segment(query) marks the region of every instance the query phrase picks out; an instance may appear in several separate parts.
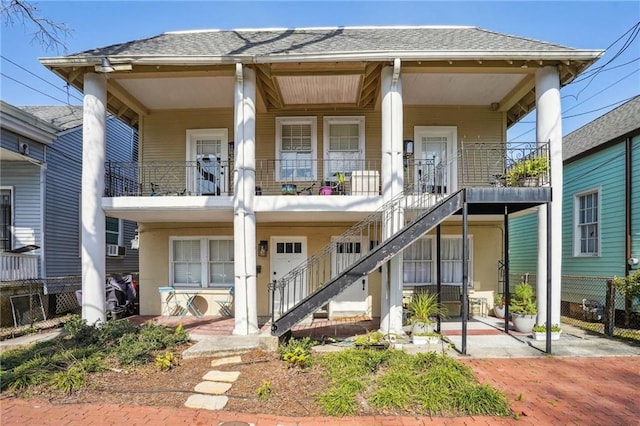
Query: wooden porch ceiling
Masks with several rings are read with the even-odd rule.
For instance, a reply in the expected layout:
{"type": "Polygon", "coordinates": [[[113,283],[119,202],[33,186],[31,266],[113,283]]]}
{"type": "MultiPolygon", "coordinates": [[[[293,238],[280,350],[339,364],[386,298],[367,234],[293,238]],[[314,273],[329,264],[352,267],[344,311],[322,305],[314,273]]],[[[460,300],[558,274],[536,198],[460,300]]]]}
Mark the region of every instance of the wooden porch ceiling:
{"type": "Polygon", "coordinates": [[[260,64],[255,66],[257,83],[257,88],[261,96],[264,109],[268,111],[277,110],[293,110],[337,107],[347,109],[351,108],[374,109],[380,90],[380,77],[383,63],[372,63],[358,62],[356,63],[325,63],[303,64],[260,64]],[[324,84],[336,93],[328,94],[321,99],[312,93],[316,89],[324,84]],[[292,92],[300,94],[297,98],[298,102],[288,102],[287,99],[292,92]]]}
{"type": "MultiPolygon", "coordinates": [[[[247,65],[256,71],[258,98],[258,110],[265,111],[292,110],[337,109],[376,109],[380,106],[381,70],[391,63],[386,61],[374,62],[359,61],[355,62],[277,63],[247,65]],[[287,87],[288,91],[294,90],[298,93],[305,93],[313,89],[319,94],[318,81],[324,81],[326,86],[338,93],[341,88],[332,87],[328,82],[342,82],[344,88],[352,91],[343,97],[323,95],[321,102],[313,103],[313,96],[302,97],[294,102],[287,101],[281,85],[294,83],[296,88],[287,87]]],[[[535,71],[542,66],[556,66],[559,70],[561,87],[567,85],[589,65],[588,61],[526,60],[511,60],[403,61],[401,73],[422,74],[444,73],[453,75],[470,74],[523,74],[523,80],[499,101],[499,111],[505,112],[508,128],[536,107],[535,86],[535,71]]],[[[235,64],[195,65],[155,65],[131,64],[127,70],[108,74],[108,108],[110,112],[132,126],[137,127],[141,117],[149,114],[149,108],[121,85],[117,80],[153,79],[164,78],[234,76],[235,64]]],[[[52,71],[83,93],[84,77],[85,72],[95,72],[93,66],[75,66],[71,67],[51,67],[52,71]]]]}

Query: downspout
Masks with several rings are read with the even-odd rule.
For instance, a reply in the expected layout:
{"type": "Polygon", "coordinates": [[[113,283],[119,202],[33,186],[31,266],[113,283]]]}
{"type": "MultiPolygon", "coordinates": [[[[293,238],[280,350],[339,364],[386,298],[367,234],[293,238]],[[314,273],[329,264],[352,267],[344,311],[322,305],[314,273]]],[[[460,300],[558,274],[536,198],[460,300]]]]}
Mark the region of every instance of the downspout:
{"type": "Polygon", "coordinates": [[[38,165],[40,169],[40,196],[42,213],[40,219],[40,227],[41,231],[40,240],[41,253],[40,258],[40,278],[43,278],[47,276],[46,267],[46,258],[45,254],[46,244],[46,234],[45,229],[46,223],[45,219],[46,215],[46,172],[47,148],[45,145],[44,150],[44,161],[38,165]]]}
{"type": "Polygon", "coordinates": [[[625,276],[629,275],[633,266],[630,260],[632,256],[632,174],[632,138],[628,137],[625,142],[625,241],[625,276]]]}
{"type": "MultiPolygon", "coordinates": [[[[624,267],[625,269],[625,277],[630,274],[633,266],[631,261],[632,255],[632,191],[632,138],[627,136],[625,143],[625,263],[624,267]]],[[[630,314],[632,306],[630,297],[625,297],[625,323],[627,326],[630,322],[630,314]]]]}

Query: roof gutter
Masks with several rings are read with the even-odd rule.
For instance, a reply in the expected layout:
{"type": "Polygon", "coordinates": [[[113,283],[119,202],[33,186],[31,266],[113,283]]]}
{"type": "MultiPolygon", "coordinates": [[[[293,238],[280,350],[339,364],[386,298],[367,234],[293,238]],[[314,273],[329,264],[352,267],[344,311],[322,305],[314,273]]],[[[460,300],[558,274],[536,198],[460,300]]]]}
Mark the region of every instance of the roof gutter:
{"type": "Polygon", "coordinates": [[[397,58],[404,61],[471,60],[502,60],[507,61],[516,60],[539,61],[549,60],[572,61],[594,61],[605,53],[601,50],[552,51],[516,51],[512,52],[478,51],[408,51],[342,52],[326,54],[299,54],[263,55],[205,56],[185,56],[161,55],[127,56],[109,55],[50,57],[43,57],[38,59],[43,65],[53,67],[94,66],[100,63],[103,57],[107,56],[113,64],[163,65],[187,65],[232,64],[239,63],[250,64],[283,63],[307,61],[312,62],[357,61],[388,61],[392,62],[397,58]]]}

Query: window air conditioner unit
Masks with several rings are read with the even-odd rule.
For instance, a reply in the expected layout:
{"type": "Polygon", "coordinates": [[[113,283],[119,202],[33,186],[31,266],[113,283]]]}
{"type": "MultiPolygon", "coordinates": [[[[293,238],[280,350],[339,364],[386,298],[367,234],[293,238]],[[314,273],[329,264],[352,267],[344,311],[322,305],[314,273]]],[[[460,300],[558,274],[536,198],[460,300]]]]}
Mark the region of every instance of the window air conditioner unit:
{"type": "Polygon", "coordinates": [[[113,244],[107,244],[107,257],[121,257],[125,255],[125,248],[124,246],[120,246],[113,244]]]}

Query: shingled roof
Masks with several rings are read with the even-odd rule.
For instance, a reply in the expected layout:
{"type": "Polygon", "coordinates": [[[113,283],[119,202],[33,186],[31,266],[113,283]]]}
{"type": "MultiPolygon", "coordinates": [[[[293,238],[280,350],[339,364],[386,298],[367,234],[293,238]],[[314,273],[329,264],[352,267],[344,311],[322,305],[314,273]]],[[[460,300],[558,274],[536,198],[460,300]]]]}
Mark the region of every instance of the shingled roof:
{"type": "Polygon", "coordinates": [[[292,55],[325,55],[351,53],[418,52],[441,52],[450,56],[456,53],[487,52],[536,52],[543,56],[551,52],[571,53],[576,49],[550,43],[498,33],[475,27],[435,27],[351,27],[299,29],[215,30],[168,32],[153,37],[80,52],[69,56],[76,57],[90,56],[129,57],[156,56],[198,56],[221,57],[262,56],[273,57],[292,55]]]}
{"type": "Polygon", "coordinates": [[[629,101],[571,133],[563,138],[563,161],[568,160],[592,149],[609,142],[613,142],[634,132],[640,135],[640,94],[629,101]]]}
{"type": "Polygon", "coordinates": [[[20,109],[33,115],[44,121],[53,125],[64,131],[79,126],[83,124],[83,117],[82,106],[75,106],[67,105],[65,106],[27,106],[19,107],[20,109]]]}

